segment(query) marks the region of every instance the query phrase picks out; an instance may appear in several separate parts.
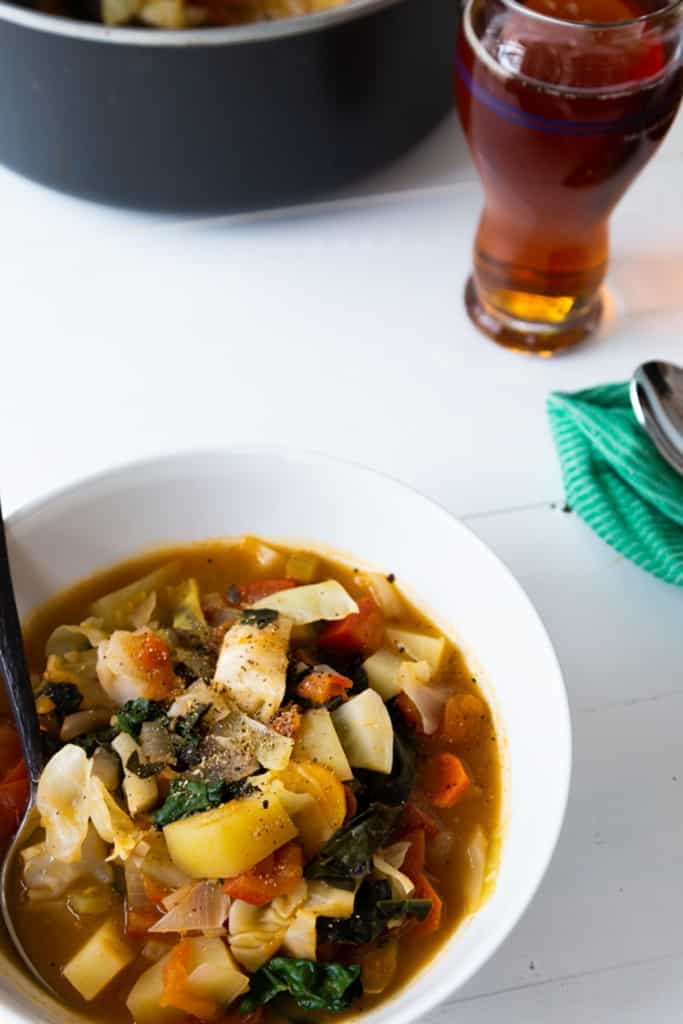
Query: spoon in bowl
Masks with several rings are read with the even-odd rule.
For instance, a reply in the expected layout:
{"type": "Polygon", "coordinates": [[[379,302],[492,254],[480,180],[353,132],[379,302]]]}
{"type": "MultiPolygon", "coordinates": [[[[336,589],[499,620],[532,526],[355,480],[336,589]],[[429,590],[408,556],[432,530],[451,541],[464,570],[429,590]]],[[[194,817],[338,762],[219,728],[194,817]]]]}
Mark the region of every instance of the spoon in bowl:
{"type": "Polygon", "coordinates": [[[5,855],[0,874],[0,909],[9,935],[18,953],[35,978],[53,995],[53,990],[39,973],[24,948],[16,929],[10,912],[9,893],[13,882],[12,867],[20,850],[25,847],[37,824],[35,809],[38,782],[43,765],[43,759],[39,724],[31,682],[25,656],[21,630],[12,581],[2,511],[0,506],[0,675],[4,679],[7,693],[14,716],[29,778],[30,792],[26,811],[16,834],[5,855]]]}
{"type": "Polygon", "coordinates": [[[650,361],[639,366],[631,378],[630,387],[631,405],[638,421],[664,459],[678,472],[683,474],[683,368],[664,361],[650,361]]]}

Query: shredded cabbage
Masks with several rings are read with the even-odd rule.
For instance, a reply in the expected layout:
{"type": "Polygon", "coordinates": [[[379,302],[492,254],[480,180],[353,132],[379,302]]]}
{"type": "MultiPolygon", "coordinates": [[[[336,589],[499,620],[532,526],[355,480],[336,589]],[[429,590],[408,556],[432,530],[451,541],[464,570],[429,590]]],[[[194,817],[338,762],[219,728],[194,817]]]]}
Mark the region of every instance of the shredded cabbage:
{"type": "Polygon", "coordinates": [[[62,895],[80,879],[89,876],[104,884],[110,884],[113,880],[112,866],[106,862],[107,848],[93,828],[89,828],[81,849],[80,856],[76,862],[66,863],[55,859],[48,851],[45,842],[24,849],[21,853],[23,864],[23,881],[28,890],[28,897],[31,902],[39,902],[52,900],[62,895]]]}
{"type": "Polygon", "coordinates": [[[67,744],[48,761],[41,775],[37,790],[36,803],[45,833],[46,850],[56,859],[65,863],[72,863],[78,861],[87,833],[90,814],[89,801],[89,789],[92,765],[82,748],[73,744],[67,744]]]}
{"type": "MultiPolygon", "coordinates": [[[[179,568],[177,563],[171,563],[134,582],[95,601],[91,607],[91,615],[103,622],[103,628],[109,632],[124,628],[138,628],[135,621],[136,613],[138,617],[145,602],[149,602],[150,595],[169,583],[179,568]]],[[[148,604],[147,610],[152,614],[148,604]]]]}
{"type": "Polygon", "coordinates": [[[264,723],[269,722],[276,714],[284,697],[286,684],[287,654],[292,624],[290,620],[281,616],[274,621],[262,626],[240,622],[233,626],[225,635],[215,671],[214,684],[223,689],[242,711],[264,723]]]}
{"type": "Polygon", "coordinates": [[[109,792],[99,778],[93,776],[89,781],[88,792],[89,813],[94,826],[101,838],[107,843],[113,845],[113,852],[108,859],[118,858],[125,861],[137,845],[141,837],[141,832],[109,792]]]}

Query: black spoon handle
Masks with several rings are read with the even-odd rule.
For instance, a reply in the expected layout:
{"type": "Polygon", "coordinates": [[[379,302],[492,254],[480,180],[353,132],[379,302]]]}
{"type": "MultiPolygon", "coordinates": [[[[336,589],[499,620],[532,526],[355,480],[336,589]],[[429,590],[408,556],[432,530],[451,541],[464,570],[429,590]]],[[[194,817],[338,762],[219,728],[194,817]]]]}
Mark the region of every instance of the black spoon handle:
{"type": "Polygon", "coordinates": [[[34,697],[24,651],[21,629],[16,604],[9,562],[2,509],[0,505],[0,673],[5,681],[6,688],[17,726],[24,756],[32,786],[36,785],[42,769],[42,751],[39,726],[34,697]]]}

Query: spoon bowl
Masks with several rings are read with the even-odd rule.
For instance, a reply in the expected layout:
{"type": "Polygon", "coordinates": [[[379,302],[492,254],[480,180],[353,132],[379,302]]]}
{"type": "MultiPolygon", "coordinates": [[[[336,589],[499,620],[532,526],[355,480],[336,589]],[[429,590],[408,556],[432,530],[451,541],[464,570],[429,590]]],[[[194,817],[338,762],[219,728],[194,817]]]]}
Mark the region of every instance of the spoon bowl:
{"type": "Polygon", "coordinates": [[[679,473],[683,474],[683,368],[664,361],[652,361],[639,365],[630,381],[630,398],[634,414],[662,457],[679,473]]]}
{"type": "Polygon", "coordinates": [[[55,993],[39,973],[24,948],[13,921],[8,896],[13,879],[13,866],[17,857],[35,830],[37,823],[36,794],[43,761],[39,724],[30,676],[26,662],[9,561],[2,510],[0,506],[0,674],[3,678],[16,723],[30,782],[29,801],[22,821],[5,855],[0,872],[0,910],[10,937],[19,955],[31,973],[48,992],[55,993]]]}

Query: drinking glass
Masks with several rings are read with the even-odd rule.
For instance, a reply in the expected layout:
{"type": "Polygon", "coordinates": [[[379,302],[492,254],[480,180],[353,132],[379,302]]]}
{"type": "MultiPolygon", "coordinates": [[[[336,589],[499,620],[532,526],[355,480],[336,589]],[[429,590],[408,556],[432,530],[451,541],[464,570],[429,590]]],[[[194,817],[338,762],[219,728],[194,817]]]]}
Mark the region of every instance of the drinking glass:
{"type": "Polygon", "coordinates": [[[466,286],[465,301],[470,318],[487,335],[506,347],[547,356],[578,341],[595,329],[601,317],[601,288],[608,261],[608,217],[618,201],[660,144],[675,117],[683,90],[683,0],[534,0],[524,5],[513,0],[468,0],[459,35],[456,59],[456,97],[462,124],[485,190],[485,203],[474,245],[473,272],[466,286]]]}

